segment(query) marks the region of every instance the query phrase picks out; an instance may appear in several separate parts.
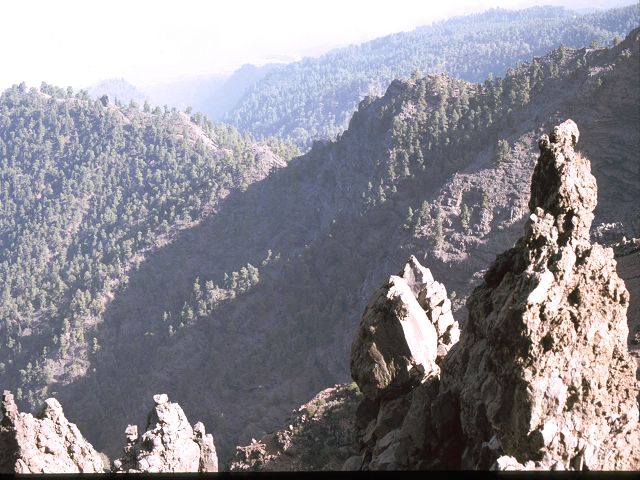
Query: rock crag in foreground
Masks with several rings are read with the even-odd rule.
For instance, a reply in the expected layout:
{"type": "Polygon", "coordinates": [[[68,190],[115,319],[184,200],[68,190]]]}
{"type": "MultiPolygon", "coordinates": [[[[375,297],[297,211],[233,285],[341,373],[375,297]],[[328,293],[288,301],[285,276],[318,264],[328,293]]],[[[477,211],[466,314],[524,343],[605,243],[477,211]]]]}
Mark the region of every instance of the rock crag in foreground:
{"type": "Polygon", "coordinates": [[[406,315],[416,307],[407,294],[376,313],[376,319],[369,318],[372,310],[368,306],[352,350],[352,375],[366,396],[359,408],[357,421],[364,469],[426,469],[431,468],[498,469],[573,469],[577,470],[640,469],[637,383],[634,363],[628,352],[626,312],[630,297],[618,275],[612,250],[589,242],[589,232],[597,197],[596,179],[590,173],[590,162],[573,150],[580,136],[575,123],[569,119],[539,141],[541,152],[531,181],[530,217],[523,236],[513,248],[498,256],[467,302],[469,314],[459,341],[436,368],[430,363],[437,355],[430,326],[428,342],[414,332],[425,325],[421,315],[406,315]],[[375,327],[389,322],[388,315],[395,316],[394,340],[390,343],[384,329],[375,327]]]}
{"type": "Polygon", "coordinates": [[[148,417],[147,424],[147,431],[139,438],[137,426],[129,425],[126,430],[126,443],[123,456],[113,462],[113,471],[130,473],[149,472],[154,473],[177,472],[218,472],[218,461],[212,435],[205,433],[204,425],[199,421],[192,427],[181,407],[176,403],[169,402],[167,394],[159,394],[153,396],[155,404],[148,417]]]}
{"type": "Polygon", "coordinates": [[[104,471],[103,461],[100,455],[82,435],[76,425],[68,421],[59,402],[52,398],[46,400],[40,413],[35,417],[31,414],[19,412],[13,396],[9,391],[4,391],[1,408],[3,417],[0,426],[0,473],[100,473],[104,471]]]}

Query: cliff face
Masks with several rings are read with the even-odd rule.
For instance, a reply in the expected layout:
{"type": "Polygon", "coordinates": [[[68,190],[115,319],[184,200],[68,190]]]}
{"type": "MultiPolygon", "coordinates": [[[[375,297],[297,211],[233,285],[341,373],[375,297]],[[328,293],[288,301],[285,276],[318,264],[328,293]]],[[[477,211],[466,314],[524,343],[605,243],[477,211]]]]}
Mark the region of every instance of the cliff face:
{"type": "MultiPolygon", "coordinates": [[[[373,416],[360,431],[365,468],[590,469],[640,469],[638,415],[636,369],[626,345],[628,333],[626,314],[630,296],[617,274],[612,250],[588,241],[597,195],[595,178],[590,173],[590,162],[573,149],[580,136],[574,121],[567,120],[538,142],[541,152],[533,174],[529,207],[531,214],[525,226],[525,234],[514,247],[497,257],[467,302],[469,314],[460,339],[443,360],[440,369],[432,369],[414,389],[383,400],[371,394],[358,373],[353,375],[368,398],[360,407],[373,416]],[[394,418],[391,427],[371,435],[385,419],[394,418]]],[[[356,337],[352,352],[352,363],[362,357],[363,347],[356,337]]],[[[405,331],[406,342],[420,342],[420,338],[405,331]]],[[[359,335],[364,335],[368,324],[366,311],[359,335]]],[[[381,369],[385,363],[378,359],[373,369],[381,369]]],[[[433,349],[428,342],[417,348],[433,349]]],[[[406,322],[400,315],[395,321],[406,322]]],[[[398,369],[397,377],[406,374],[398,369]]]]}
{"type": "Polygon", "coordinates": [[[82,435],[75,424],[68,421],[58,401],[52,398],[46,400],[40,414],[36,416],[26,413],[20,413],[10,392],[5,391],[2,400],[2,420],[0,424],[0,473],[102,473],[105,467],[100,455],[82,435]]]}

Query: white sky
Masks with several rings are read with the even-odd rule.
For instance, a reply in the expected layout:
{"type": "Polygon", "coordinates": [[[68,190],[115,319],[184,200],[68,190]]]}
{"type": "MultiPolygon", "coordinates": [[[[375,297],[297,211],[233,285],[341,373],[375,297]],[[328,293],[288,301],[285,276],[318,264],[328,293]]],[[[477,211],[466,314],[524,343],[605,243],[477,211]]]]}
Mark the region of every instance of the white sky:
{"type": "Polygon", "coordinates": [[[492,7],[521,8],[537,4],[562,5],[571,8],[602,7],[632,3],[633,0],[455,0],[443,1],[409,0],[95,0],[2,0],[0,4],[0,90],[24,80],[28,85],[39,86],[41,81],[60,86],[84,87],[103,79],[123,77],[134,84],[141,86],[189,77],[208,75],[231,70],[245,63],[264,63],[270,60],[292,60],[309,55],[316,56],[333,47],[360,42],[391,33],[407,30],[452,16],[482,11],[492,7]]]}

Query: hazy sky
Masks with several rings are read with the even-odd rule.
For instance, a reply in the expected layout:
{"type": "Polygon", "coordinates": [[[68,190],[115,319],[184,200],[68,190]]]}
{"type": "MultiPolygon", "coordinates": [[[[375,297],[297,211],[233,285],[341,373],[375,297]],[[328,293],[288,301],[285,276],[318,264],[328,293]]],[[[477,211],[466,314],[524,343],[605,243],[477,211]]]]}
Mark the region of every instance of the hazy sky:
{"type": "Polygon", "coordinates": [[[571,8],[602,7],[632,3],[632,0],[495,0],[458,0],[438,1],[414,0],[155,0],[1,0],[0,8],[0,90],[22,81],[37,87],[41,81],[61,86],[84,87],[103,79],[122,77],[139,86],[231,70],[245,63],[262,63],[279,59],[288,61],[309,55],[319,55],[332,47],[361,42],[390,33],[407,30],[452,16],[481,11],[492,7],[521,8],[538,4],[562,5],[571,8]]]}

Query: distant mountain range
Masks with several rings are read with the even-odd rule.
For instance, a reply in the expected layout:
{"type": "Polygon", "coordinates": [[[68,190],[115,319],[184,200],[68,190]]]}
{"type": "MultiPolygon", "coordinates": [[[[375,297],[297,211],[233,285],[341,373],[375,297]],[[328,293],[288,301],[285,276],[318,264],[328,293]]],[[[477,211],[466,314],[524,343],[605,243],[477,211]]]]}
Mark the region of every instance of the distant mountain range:
{"type": "Polygon", "coordinates": [[[111,79],[102,81],[88,88],[89,94],[95,98],[106,95],[123,103],[127,104],[132,100],[141,104],[146,101],[155,106],[167,106],[184,111],[188,109],[195,112],[203,113],[212,120],[221,120],[227,112],[233,108],[244,95],[246,90],[275,68],[279,64],[269,64],[258,66],[248,64],[242,66],[231,74],[223,74],[150,85],[143,87],[137,87],[123,79],[111,79]]]}
{"type": "Polygon", "coordinates": [[[394,78],[407,78],[414,72],[421,74],[445,72],[455,77],[474,82],[483,82],[489,75],[502,76],[519,62],[544,54],[562,44],[576,48],[586,47],[593,43],[607,46],[617,36],[621,37],[640,24],[640,10],[635,4],[627,7],[581,15],[559,7],[537,7],[515,11],[495,9],[479,14],[455,18],[403,33],[394,34],[357,45],[331,51],[323,56],[280,66],[255,84],[224,119],[242,130],[258,135],[276,135],[292,138],[299,146],[308,146],[314,139],[329,138],[344,130],[359,101],[367,95],[379,95],[394,78]]]}
{"type": "Polygon", "coordinates": [[[121,79],[104,81],[88,89],[93,96],[105,93],[124,102],[147,100],[155,105],[166,105],[183,110],[189,107],[208,116],[211,120],[223,120],[257,136],[276,136],[292,139],[299,147],[308,148],[314,140],[330,138],[344,130],[359,101],[367,95],[380,95],[394,78],[407,78],[413,74],[444,73],[473,82],[482,82],[489,76],[503,76],[509,68],[536,55],[542,55],[561,44],[574,48],[610,44],[616,37],[621,38],[640,23],[640,12],[636,4],[610,10],[581,13],[558,7],[535,7],[523,10],[492,9],[484,13],[454,18],[407,32],[390,35],[360,44],[332,50],[321,56],[284,64],[272,63],[261,66],[245,65],[229,75],[219,75],[155,85],[140,89],[121,79]]]}

